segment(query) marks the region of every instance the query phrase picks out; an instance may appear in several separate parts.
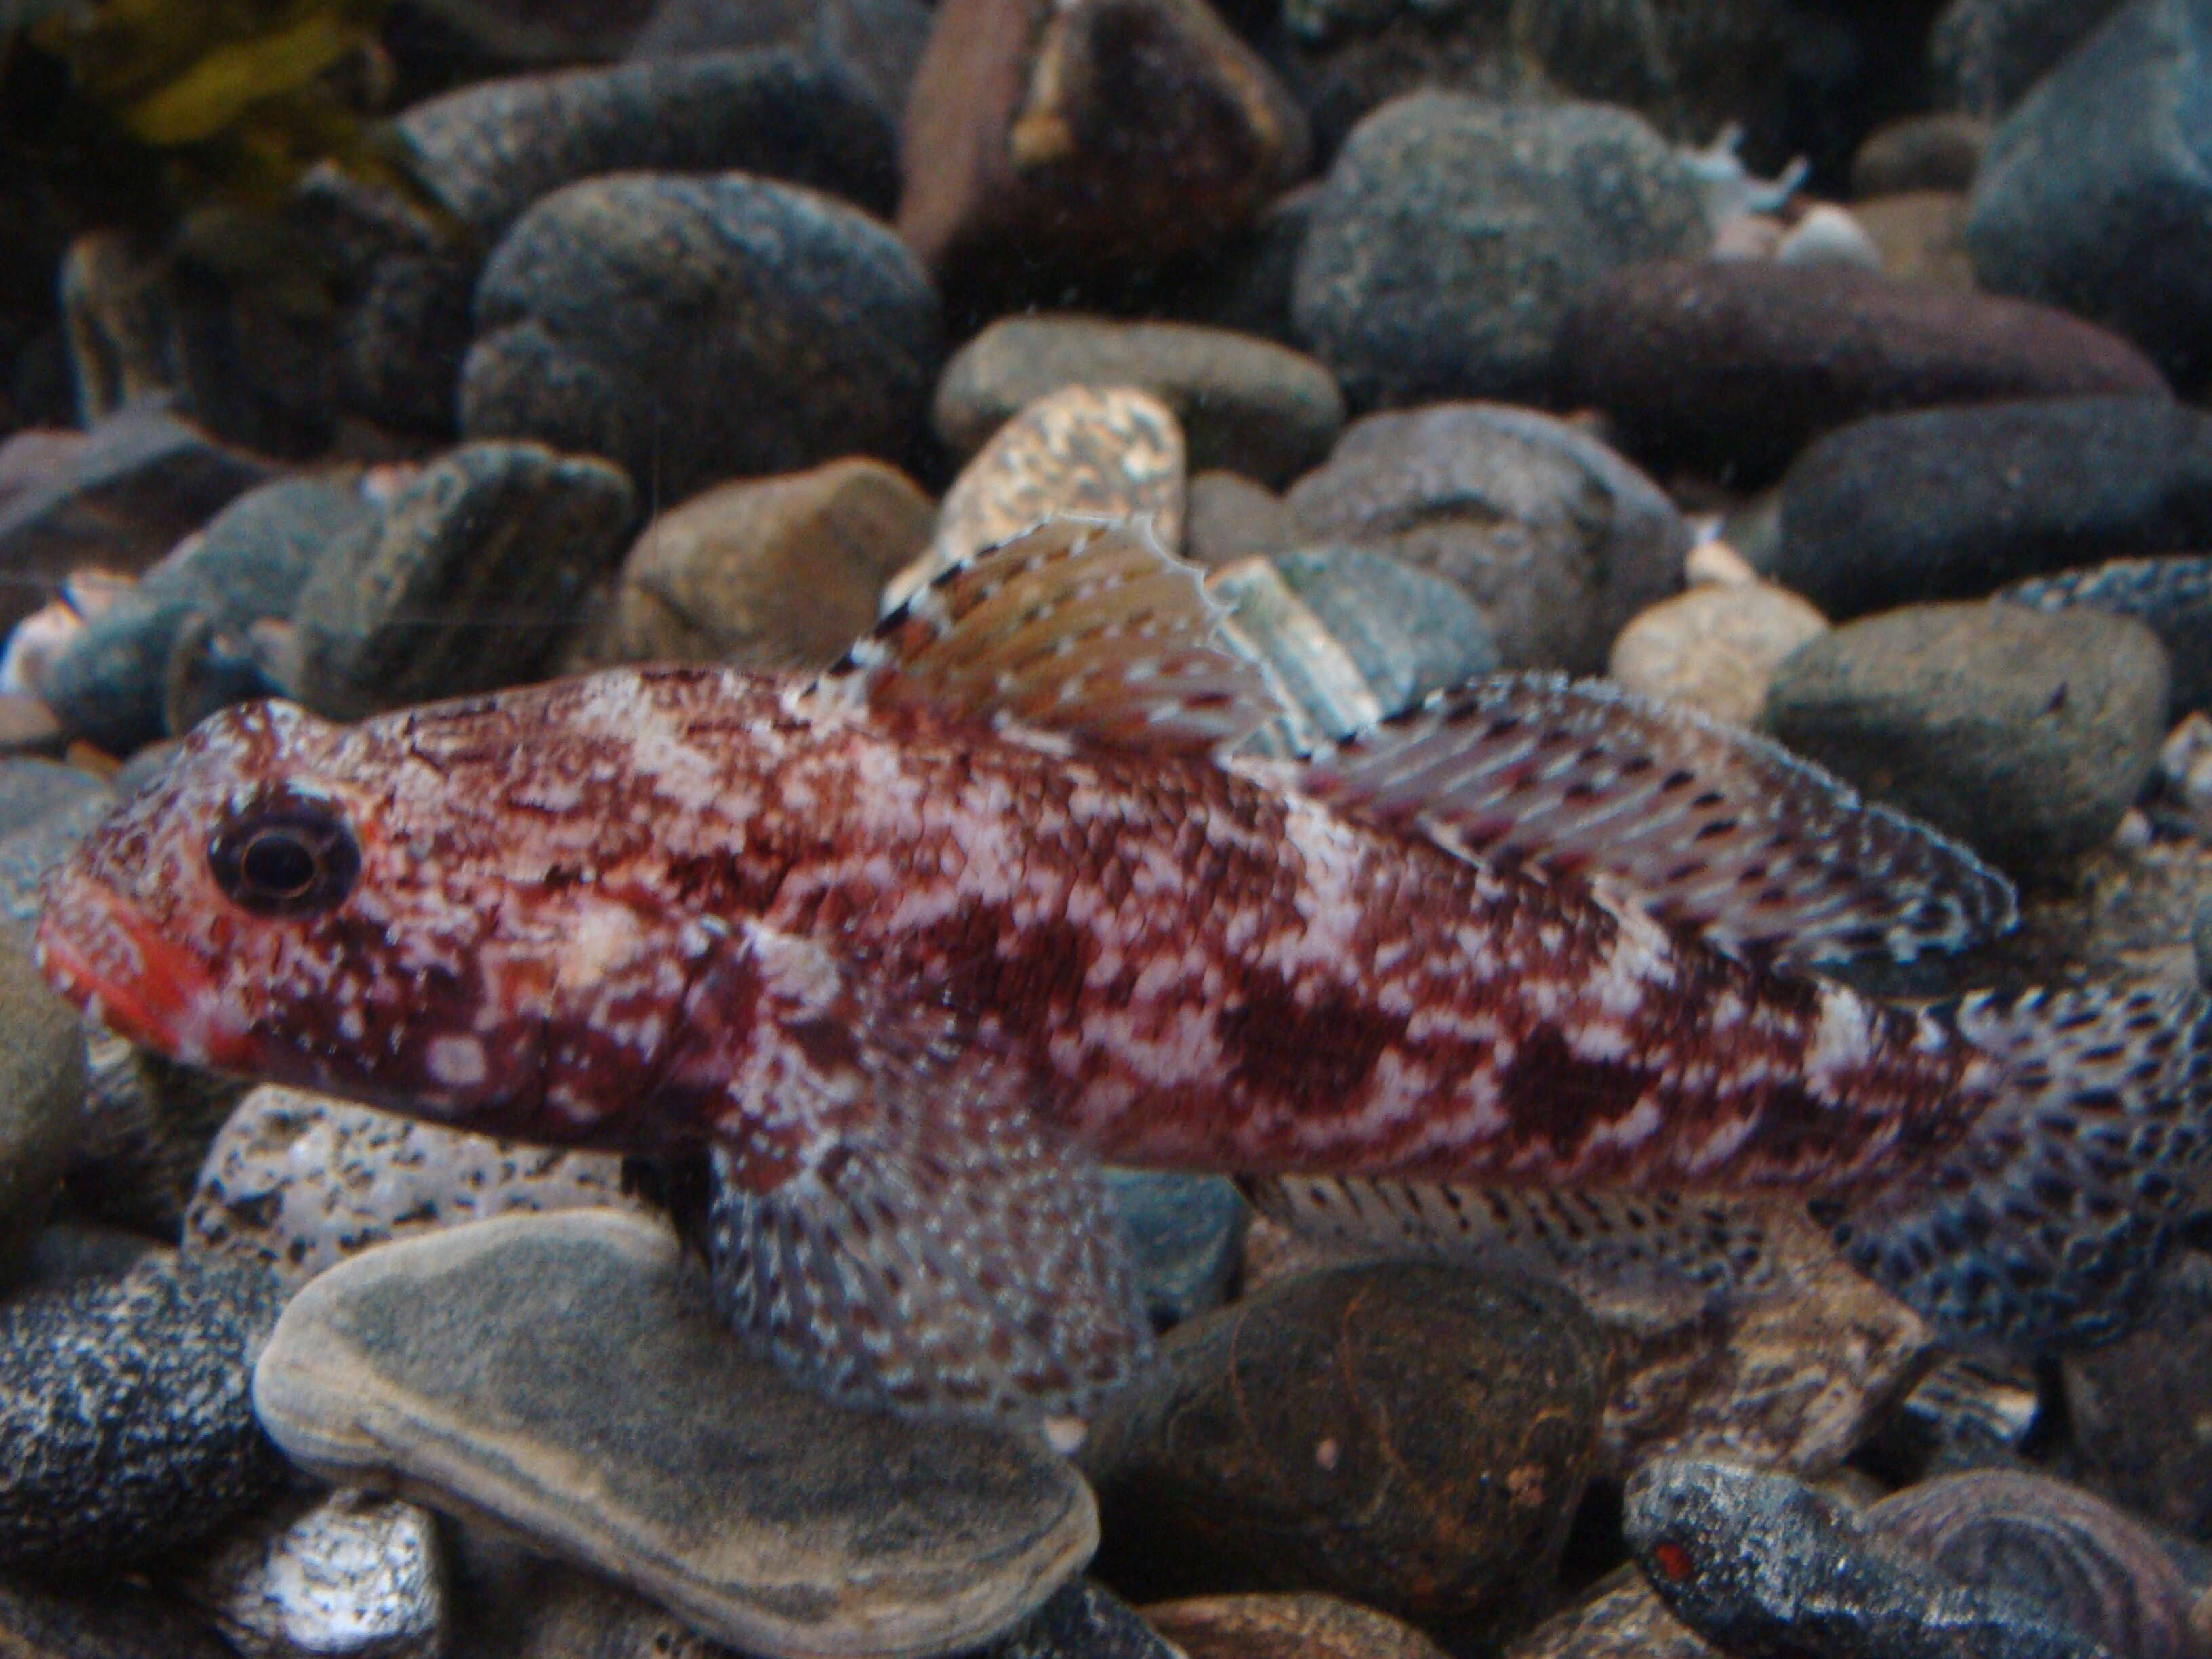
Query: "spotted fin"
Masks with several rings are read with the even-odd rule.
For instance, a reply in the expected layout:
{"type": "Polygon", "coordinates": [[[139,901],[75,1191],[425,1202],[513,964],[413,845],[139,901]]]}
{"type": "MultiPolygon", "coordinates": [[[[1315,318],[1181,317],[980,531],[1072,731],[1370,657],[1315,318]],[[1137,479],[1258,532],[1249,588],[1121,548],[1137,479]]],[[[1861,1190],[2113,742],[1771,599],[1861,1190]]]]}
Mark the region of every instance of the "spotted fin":
{"type": "Polygon", "coordinates": [[[1979,995],[1949,1012],[1959,1033],[1998,1067],[1996,1102],[1943,1163],[1926,1176],[1852,1204],[1832,1217],[1835,1236],[1857,1266],[1958,1339],[1993,1342],[2017,1352],[2096,1342],[2124,1330],[2174,1227],[2193,1206],[2212,1116],[2212,1002],[2194,982],[2095,987],[2009,999],[1979,995]]]}
{"type": "Polygon", "coordinates": [[[1217,633],[1221,610],[1206,595],[1198,571],[1170,557],[1141,526],[1066,517],[1054,519],[948,569],[894,610],[817,684],[820,696],[860,697],[876,708],[921,705],[981,720],[1012,722],[1115,746],[1199,754],[1234,744],[1279,711],[1259,671],[1226,646],[1217,633]]]}
{"type": "Polygon", "coordinates": [[[1595,883],[1737,955],[1799,967],[1883,954],[1905,962],[1928,950],[1954,951],[2007,930],[2015,916],[2011,886],[1960,846],[1900,814],[1863,800],[1838,780],[1760,738],[1606,685],[1542,674],[1489,678],[1437,696],[1309,767],[1303,787],[1319,798],[1472,857],[1595,883]]]}
{"type": "Polygon", "coordinates": [[[1772,1228],[1787,1200],[1505,1188],[1460,1183],[1283,1176],[1248,1181],[1247,1194],[1259,1211],[1303,1234],[1352,1247],[1515,1269],[1561,1280],[1589,1299],[1601,1301],[1625,1290],[1696,1297],[1748,1296],[1774,1287],[1782,1270],[1772,1228]]]}
{"type": "Polygon", "coordinates": [[[844,975],[818,947],[756,927],[751,957],[738,967],[757,995],[734,1104],[714,1142],[703,1235],[715,1304],[729,1322],[819,1390],[842,1402],[1032,1422],[1067,1444],[1099,1398],[1139,1370],[1151,1353],[1151,1330],[1103,1180],[1085,1157],[1025,1109],[1022,1077],[938,1023],[844,975]]]}

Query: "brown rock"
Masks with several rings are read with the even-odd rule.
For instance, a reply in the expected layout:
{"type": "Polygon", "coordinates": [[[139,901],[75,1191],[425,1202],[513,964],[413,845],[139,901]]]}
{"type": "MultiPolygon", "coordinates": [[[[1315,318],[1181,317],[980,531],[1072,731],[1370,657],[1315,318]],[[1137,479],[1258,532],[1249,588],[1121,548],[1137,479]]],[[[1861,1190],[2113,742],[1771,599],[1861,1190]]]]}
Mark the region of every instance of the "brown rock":
{"type": "Polygon", "coordinates": [[[902,155],[905,183],[897,228],[925,263],[955,285],[1036,287],[1094,263],[1115,270],[1148,266],[1216,241],[1249,220],[1302,170],[1307,144],[1304,118],[1268,69],[1201,0],[950,0],[940,7],[908,102],[902,155]]]}
{"type": "Polygon", "coordinates": [[[1344,401],[1329,372],[1310,358],[1267,341],[1224,330],[1179,323],[1123,323],[1071,314],[1004,318],[957,353],[939,383],[932,419],[938,436],[957,454],[970,455],[1023,406],[1066,385],[1127,386],[1142,388],[1166,403],[1183,426],[1194,468],[1224,468],[1276,485],[1323,459],[1344,423],[1344,401]]]}
{"type": "Polygon", "coordinates": [[[1086,1461],[1100,1486],[1111,1578],[1157,1595],[1276,1589],[1325,1589],[1473,1639],[1491,1638],[1530,1615],[1546,1591],[1588,1472],[1604,1391],[1604,1342],[1571,1295],[1530,1280],[1484,1276],[1431,1264],[1396,1262],[1334,1269],[1279,1285],[1170,1332],[1158,1364],[1102,1423],[1086,1461]]]}
{"type": "Polygon", "coordinates": [[[1455,581],[1477,604],[1506,667],[1561,667],[1584,673],[1600,671],[1613,638],[1637,612],[1680,587],[1689,529],[1667,497],[1634,466],[1578,428],[1528,410],[1493,404],[1454,403],[1371,416],[1350,426],[1326,465],[1301,480],[1286,497],[1313,540],[1370,547],[1455,581]]]}
{"type": "Polygon", "coordinates": [[[2212,1370],[2212,1255],[2194,1249],[2176,1255],[2148,1297],[2149,1316],[2141,1326],[2112,1344],[2067,1357],[2062,1371],[2080,1479],[2141,1514],[2201,1538],[2212,1532],[2212,1403],[2203,1384],[2212,1370]]]}
{"type": "Polygon", "coordinates": [[[1906,117],[1880,127],[1863,142],[1851,163],[1851,192],[1862,203],[1886,196],[1928,191],[1964,192],[1971,189],[1990,139],[1990,124],[1985,119],[1955,111],[1906,117]]]}
{"type": "Polygon", "coordinates": [[[874,623],[883,584],[928,545],[935,505],[902,471],[878,461],[854,457],[785,477],[733,482],[708,491],[654,518],[627,555],[612,606],[601,628],[570,659],[574,668],[638,661],[726,661],[757,668],[814,668],[828,663],[874,623]]]}
{"type": "Polygon", "coordinates": [[[1574,397],[1604,409],[1618,422],[1630,452],[1656,465],[1681,465],[1753,476],[1772,474],[1817,434],[1862,416],[1935,404],[2100,393],[2156,394],[2165,383],[2150,361],[2119,337],[2051,307],[1891,281],[1847,267],[1670,259],[1626,266],[1594,281],[1573,302],[1560,333],[1559,360],[1574,397]]]}
{"type": "Polygon", "coordinates": [[[1415,1629],[1386,1615],[1333,1596],[1311,1594],[1214,1595],[1154,1604],[1139,1610],[1152,1627],[1193,1659],[1445,1659],[1442,1650],[1415,1629]]]}
{"type": "Polygon", "coordinates": [[[1708,585],[1691,589],[1640,612],[1614,640],[1607,672],[1624,686],[1648,696],[1678,702],[1730,724],[1748,726],[1759,714],[1773,672],[1791,652],[1829,626],[1815,608],[1784,588],[1755,581],[1733,586],[1708,585]]]}
{"type": "Polygon", "coordinates": [[[1246,557],[1270,556],[1297,547],[1306,537],[1295,513],[1278,495],[1239,473],[1217,471],[1197,472],[1188,483],[1184,557],[1208,569],[1223,568],[1246,557]]]}
{"type": "Polygon", "coordinates": [[[1507,1659],[1723,1659],[1717,1650],[1676,1620],[1649,1586],[1632,1571],[1616,1577],[1578,1604],[1548,1619],[1507,1650],[1507,1659]]]}
{"type": "Polygon", "coordinates": [[[1882,197],[1855,206],[1854,214],[1880,251],[1884,274],[1901,281],[1923,282],[1956,291],[1972,291],[1975,287],[1972,267],[1964,239],[1967,198],[1958,192],[1918,191],[1882,197]]]}

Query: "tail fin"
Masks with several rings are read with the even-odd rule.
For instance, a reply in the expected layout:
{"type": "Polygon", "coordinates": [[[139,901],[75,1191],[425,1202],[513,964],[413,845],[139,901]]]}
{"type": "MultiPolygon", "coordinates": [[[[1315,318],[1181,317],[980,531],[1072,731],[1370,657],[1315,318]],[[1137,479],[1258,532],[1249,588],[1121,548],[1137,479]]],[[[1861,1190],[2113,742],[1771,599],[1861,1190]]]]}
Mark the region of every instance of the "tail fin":
{"type": "Polygon", "coordinates": [[[2119,1334],[2176,1224],[2192,1208],[2212,1116],[2212,1000],[2191,982],[2109,986],[1964,1000],[1948,1013],[1956,1031],[2001,1067],[1996,1104],[1929,1176],[1903,1183],[1832,1219],[1832,1231],[1856,1265],[1954,1337],[2028,1350],[2094,1343],[2119,1334]]]}

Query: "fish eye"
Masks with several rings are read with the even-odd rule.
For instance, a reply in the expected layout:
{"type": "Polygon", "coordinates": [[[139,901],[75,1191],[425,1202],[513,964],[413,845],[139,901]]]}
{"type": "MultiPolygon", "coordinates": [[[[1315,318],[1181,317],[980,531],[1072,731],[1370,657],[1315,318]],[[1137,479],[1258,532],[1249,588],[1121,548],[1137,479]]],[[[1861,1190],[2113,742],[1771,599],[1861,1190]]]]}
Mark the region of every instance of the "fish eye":
{"type": "Polygon", "coordinates": [[[360,848],[343,817],[329,804],[295,796],[258,804],[230,820],[210,842],[208,855],[210,871],[223,893],[243,908],[264,915],[296,915],[331,908],[346,898],[360,872],[360,848]]]}

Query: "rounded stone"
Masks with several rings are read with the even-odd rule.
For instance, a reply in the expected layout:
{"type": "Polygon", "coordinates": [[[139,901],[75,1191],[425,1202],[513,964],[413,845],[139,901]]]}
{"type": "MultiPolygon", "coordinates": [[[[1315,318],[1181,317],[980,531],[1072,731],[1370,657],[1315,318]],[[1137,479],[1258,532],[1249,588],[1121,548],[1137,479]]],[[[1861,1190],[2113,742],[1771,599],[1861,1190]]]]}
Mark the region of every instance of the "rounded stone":
{"type": "Polygon", "coordinates": [[[1960,112],[1942,112],[1905,117],[1879,127],[1861,143],[1850,163],[1850,185],[1856,211],[1875,198],[1912,192],[1962,192],[1971,189],[1988,143],[1990,130],[1988,120],[1960,112]]]}
{"type": "Polygon", "coordinates": [[[1206,1596],[1154,1604],[1140,1609],[1146,1621],[1191,1659],[1444,1659],[1443,1651],[1416,1629],[1387,1615],[1333,1596],[1309,1593],[1206,1596]]]}
{"type": "Polygon", "coordinates": [[[1422,93],[1388,103],[1353,130],[1328,175],[1297,264],[1292,304],[1297,336],[1334,373],[1355,409],[1448,398],[1526,397],[1546,384],[1559,326],[1575,296],[1592,280],[1627,261],[1699,252],[1711,237],[1693,177],[1675,152],[1634,114],[1598,104],[1504,104],[1455,94],[1422,93]]]}
{"type": "Polygon", "coordinates": [[[2012,868],[2034,868],[2069,859],[2106,841],[2151,773],[2164,735],[2168,678],[2165,650],[2150,630],[2134,620],[2078,611],[2048,616],[2009,605],[1958,604],[1908,607],[1834,629],[1802,646],[1778,669],[1762,720],[1779,739],[1878,799],[1902,807],[2012,868]]]}
{"type": "Polygon", "coordinates": [[[2142,1322],[2112,1343],[2064,1357],[2062,1371],[2064,1404],[2079,1478],[2154,1522],[2201,1539],[2212,1534],[2212,1412],[2206,1411],[2202,1381],[2212,1368],[2212,1255],[2194,1249],[2174,1252],[2148,1296],[2142,1322]]]}
{"type": "Polygon", "coordinates": [[[1610,654],[1608,674],[1632,691],[1684,704],[1732,725],[1748,726],[1757,719],[1776,668],[1795,650],[1829,626],[1817,610],[1784,588],[1758,581],[1734,585],[1698,586],[1639,612],[1615,639],[1610,654]]]}
{"type": "Polygon", "coordinates": [[[2008,112],[2121,5],[2124,0],[1953,0],[1937,19],[1928,43],[1934,79],[1946,102],[1985,119],[2008,112]]]}
{"type": "Polygon", "coordinates": [[[1280,1284],[1169,1333],[1158,1362],[1103,1419],[1087,1458],[1105,1507],[1109,1575],[1157,1594],[1285,1589],[1328,1590],[1433,1627],[1492,1638],[1531,1613],[1547,1590],[1590,1464],[1605,1388],[1606,1343],[1571,1296],[1551,1285],[1415,1262],[1339,1268],[1280,1284]]]}
{"type": "Polygon", "coordinates": [[[1974,289],[1975,281],[1965,238],[1967,198],[1956,192],[1918,191],[1883,197],[1855,205],[1854,214],[1876,246],[1884,274],[1895,281],[1927,283],[1960,292],[1974,289]]]}
{"type": "Polygon", "coordinates": [[[885,581],[926,550],[937,517],[936,506],[907,475],[880,461],[847,458],[793,475],[725,483],[656,516],[627,554],[608,617],[574,645],[568,659],[571,669],[647,661],[721,662],[758,669],[807,670],[824,666],[874,624],[885,581]]]}
{"type": "Polygon", "coordinates": [[[2132,554],[2161,554],[2212,545],[2212,416],[2158,397],[2013,402],[1880,416],[1846,426],[1813,444],[1791,469],[1783,486],[1779,549],[1768,574],[1838,619],[1906,603],[1982,595],[2017,579],[2132,554]]]}
{"type": "Polygon", "coordinates": [[[1224,330],[1177,323],[1121,323],[1079,316],[1030,316],[1001,319],[957,351],[939,381],[933,412],[933,429],[950,449],[964,459],[1024,406],[1065,385],[1129,386],[1148,392],[1172,409],[1184,431],[1192,469],[1220,468],[1278,486],[1322,459],[1344,423],[1344,401],[1328,372],[1310,358],[1270,342],[1224,330]]]}
{"type": "Polygon", "coordinates": [[[0,1649],[15,1659],[236,1659],[235,1652],[206,1628],[204,1621],[192,1609],[176,1600],[114,1577],[58,1587],[29,1583],[0,1583],[0,1649]]]}
{"type": "Polygon", "coordinates": [[[1164,1329],[1222,1305],[1239,1271],[1249,1211],[1233,1182],[1224,1176],[1109,1169],[1106,1173],[1107,1189],[1127,1237],[1140,1291],[1155,1328],[1164,1329]]]}
{"type": "Polygon", "coordinates": [[[1480,609],[1455,582],[1368,547],[1307,545],[1276,554],[1271,562],[1290,589],[1352,659],[1386,717],[1406,709],[1429,694],[1498,670],[1501,656],[1480,609]]]}
{"type": "Polygon", "coordinates": [[[1035,1610],[1085,1560],[1097,1539],[1096,1512],[1082,1480],[1041,1443],[949,1419],[922,1424],[832,1407],[747,1353],[714,1320],[665,1228],[604,1211],[500,1218],[385,1246],[323,1274],[289,1304],[257,1370],[253,1400],[264,1424],[293,1458],[329,1478],[390,1484],[433,1506],[492,1517],[543,1551],[587,1566],[666,1604],[713,1639],[782,1659],[865,1659],[954,1650],[1003,1634],[1035,1610]]]}
{"type": "Polygon", "coordinates": [[[84,1029],[81,1017],[47,987],[25,944],[0,929],[0,1278],[5,1278],[28,1248],[44,1218],[55,1188],[79,1140],[87,1080],[84,1029]]]}
{"type": "Polygon", "coordinates": [[[1294,512],[1277,495],[1242,474],[1217,471],[1195,473],[1187,485],[1188,522],[1183,555],[1189,562],[1210,570],[1252,556],[1263,556],[1294,547],[1306,538],[1294,512]]]}
{"type": "Polygon", "coordinates": [[[1743,478],[1771,476],[1818,434],[1863,416],[1930,404],[2100,394],[2157,394],[2166,388],[2158,370],[2123,338],[2049,307],[1892,281],[1869,271],[1835,265],[1755,261],[1670,260],[1631,265],[1594,280],[1571,306],[1559,333],[1560,367],[1574,398],[1604,409],[1618,424],[1624,448],[1657,466],[1688,465],[1743,478]]]}
{"type": "Polygon", "coordinates": [[[1327,465],[1303,478],[1286,497],[1312,540],[1370,548],[1455,582],[1476,605],[1504,666],[1600,671],[1613,638],[1638,611],[1680,588],[1689,527],[1663,493],[1632,464],[1575,427],[1528,410],[1494,404],[1454,404],[1371,416],[1349,427],[1327,465]]]}
{"type": "Polygon", "coordinates": [[[2136,617],[2154,630],[2166,647],[2173,674],[2169,709],[2176,716],[2192,711],[2212,712],[2212,554],[2169,557],[2118,560],[2019,583],[2001,591],[1998,598],[2041,611],[2056,611],[2079,607],[2136,617]]]}
{"type": "Polygon", "coordinates": [[[477,287],[477,336],[463,368],[461,428],[468,438],[538,438],[558,449],[609,457],[675,500],[730,477],[793,471],[854,452],[902,459],[917,434],[939,356],[935,295],[910,254],[884,225],[813,191],[740,174],[700,178],[618,173],[571,185],[533,204],[495,249],[477,287]]]}
{"type": "Polygon", "coordinates": [[[0,1565],[12,1571],[111,1569],[191,1545],[225,1526],[276,1486],[284,1466],[256,1422],[248,1396],[252,1364],[277,1310],[277,1287],[264,1273],[232,1263],[198,1261],[161,1249],[114,1273],[92,1273],[51,1288],[32,1288],[0,1304],[0,1440],[10,1451],[0,1470],[0,1565]]]}

